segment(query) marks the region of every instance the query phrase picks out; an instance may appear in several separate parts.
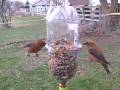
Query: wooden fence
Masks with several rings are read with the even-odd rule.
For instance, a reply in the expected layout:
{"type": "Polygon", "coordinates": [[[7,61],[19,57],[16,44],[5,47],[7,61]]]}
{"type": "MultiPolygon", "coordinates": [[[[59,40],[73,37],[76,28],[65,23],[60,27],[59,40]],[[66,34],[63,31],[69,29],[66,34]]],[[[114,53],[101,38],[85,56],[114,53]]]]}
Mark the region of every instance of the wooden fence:
{"type": "Polygon", "coordinates": [[[80,19],[85,20],[98,21],[100,21],[102,18],[101,8],[98,6],[79,6],[75,7],[79,16],[80,19]]]}

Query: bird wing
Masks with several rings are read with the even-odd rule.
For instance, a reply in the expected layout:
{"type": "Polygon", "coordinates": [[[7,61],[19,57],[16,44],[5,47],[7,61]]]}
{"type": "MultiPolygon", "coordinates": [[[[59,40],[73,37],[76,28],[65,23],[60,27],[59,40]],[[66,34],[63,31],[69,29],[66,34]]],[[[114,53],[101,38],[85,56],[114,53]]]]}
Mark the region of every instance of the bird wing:
{"type": "Polygon", "coordinates": [[[24,48],[28,47],[32,47],[33,43],[29,43],[25,45],[24,48]]]}
{"type": "Polygon", "coordinates": [[[102,53],[97,51],[98,50],[93,49],[89,49],[89,53],[99,60],[103,60],[101,61],[107,64],[109,64],[106,60],[103,54],[102,53]]]}

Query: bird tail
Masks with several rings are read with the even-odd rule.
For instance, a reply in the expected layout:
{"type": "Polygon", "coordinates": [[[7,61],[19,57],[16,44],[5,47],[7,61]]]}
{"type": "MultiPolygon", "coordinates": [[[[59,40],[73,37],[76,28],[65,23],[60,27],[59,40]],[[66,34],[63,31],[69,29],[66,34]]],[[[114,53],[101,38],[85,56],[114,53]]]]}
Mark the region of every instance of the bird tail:
{"type": "Polygon", "coordinates": [[[109,74],[111,73],[109,69],[107,64],[102,64],[102,65],[106,71],[108,75],[109,74]]]}

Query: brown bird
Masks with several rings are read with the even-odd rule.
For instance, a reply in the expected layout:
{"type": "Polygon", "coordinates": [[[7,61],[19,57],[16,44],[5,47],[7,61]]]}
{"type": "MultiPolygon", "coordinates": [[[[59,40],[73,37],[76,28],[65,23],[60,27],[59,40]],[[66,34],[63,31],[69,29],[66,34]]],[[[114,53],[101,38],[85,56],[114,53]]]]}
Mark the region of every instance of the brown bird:
{"type": "Polygon", "coordinates": [[[32,42],[25,45],[24,48],[26,48],[28,54],[26,55],[30,56],[31,53],[35,53],[37,57],[39,56],[38,53],[42,48],[43,47],[46,45],[45,39],[38,39],[40,40],[36,40],[32,42]]]}
{"type": "Polygon", "coordinates": [[[108,75],[110,72],[110,71],[108,67],[108,65],[109,65],[111,64],[107,61],[106,60],[101,50],[96,44],[95,42],[91,40],[87,40],[84,44],[83,42],[83,45],[86,45],[88,49],[88,51],[90,55],[90,61],[94,61],[101,64],[103,66],[107,73],[108,75]]]}

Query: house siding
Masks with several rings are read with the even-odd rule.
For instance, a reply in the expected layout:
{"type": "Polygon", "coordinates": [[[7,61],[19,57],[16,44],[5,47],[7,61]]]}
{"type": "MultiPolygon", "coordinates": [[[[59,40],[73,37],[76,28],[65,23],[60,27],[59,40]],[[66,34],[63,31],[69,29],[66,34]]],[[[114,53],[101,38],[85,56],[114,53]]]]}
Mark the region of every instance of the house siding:
{"type": "Polygon", "coordinates": [[[71,6],[75,6],[82,5],[89,5],[89,0],[70,0],[70,2],[71,6]]]}
{"type": "Polygon", "coordinates": [[[49,0],[40,0],[32,4],[32,13],[33,17],[35,15],[41,15],[46,14],[47,10],[48,12],[49,4],[49,0]]]}

